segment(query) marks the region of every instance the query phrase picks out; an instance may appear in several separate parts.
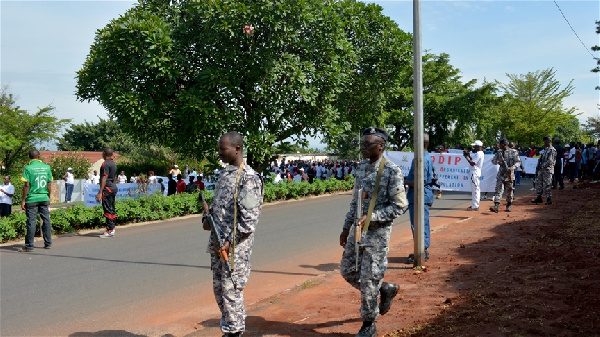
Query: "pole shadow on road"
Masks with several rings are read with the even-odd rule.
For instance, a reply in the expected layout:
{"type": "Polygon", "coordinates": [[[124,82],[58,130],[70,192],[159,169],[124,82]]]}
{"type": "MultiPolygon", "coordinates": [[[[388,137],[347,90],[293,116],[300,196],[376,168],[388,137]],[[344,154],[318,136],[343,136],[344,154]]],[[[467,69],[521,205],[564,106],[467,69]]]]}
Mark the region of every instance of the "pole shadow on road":
{"type": "MultiPolygon", "coordinates": [[[[135,334],[127,331],[121,330],[102,330],[104,331],[92,332],[76,332],[68,336],[70,337],[148,337],[145,335],[135,334]]],[[[170,337],[174,335],[168,334],[161,337],[170,337]]]]}
{"type": "MultiPolygon", "coordinates": [[[[279,336],[302,337],[345,337],[354,336],[354,334],[335,332],[328,333],[315,331],[316,329],[336,327],[340,327],[347,323],[353,323],[362,322],[361,318],[355,318],[338,321],[338,320],[320,323],[302,324],[299,321],[293,322],[269,321],[259,316],[248,316],[246,320],[246,330],[243,335],[246,337],[268,337],[279,336]]],[[[199,323],[206,327],[219,328],[219,319],[210,319],[199,323]]],[[[194,336],[202,336],[202,330],[192,335],[194,336]]]]}
{"type": "Polygon", "coordinates": [[[317,270],[326,272],[331,271],[333,271],[340,268],[340,264],[338,263],[326,263],[328,264],[310,265],[299,265],[299,267],[304,268],[316,269],[317,270]]]}

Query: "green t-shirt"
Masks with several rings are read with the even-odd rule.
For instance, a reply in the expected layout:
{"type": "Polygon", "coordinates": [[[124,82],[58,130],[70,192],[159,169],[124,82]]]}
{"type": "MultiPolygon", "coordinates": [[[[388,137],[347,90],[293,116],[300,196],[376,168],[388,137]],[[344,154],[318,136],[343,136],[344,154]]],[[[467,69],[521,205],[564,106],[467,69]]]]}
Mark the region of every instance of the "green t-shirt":
{"type": "Polygon", "coordinates": [[[47,184],[52,181],[52,175],[50,166],[44,163],[40,160],[35,159],[30,161],[30,164],[25,167],[23,173],[23,177],[20,179],[24,182],[29,182],[30,188],[25,200],[26,203],[32,203],[48,201],[50,200],[49,198],[47,184]]]}

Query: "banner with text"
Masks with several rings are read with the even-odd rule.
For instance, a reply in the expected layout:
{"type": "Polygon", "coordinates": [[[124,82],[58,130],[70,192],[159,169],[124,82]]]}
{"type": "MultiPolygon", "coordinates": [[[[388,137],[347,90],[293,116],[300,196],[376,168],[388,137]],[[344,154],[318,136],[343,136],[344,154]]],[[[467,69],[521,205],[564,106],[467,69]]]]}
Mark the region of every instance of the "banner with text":
{"type": "MultiPolygon", "coordinates": [[[[154,194],[156,190],[159,195],[160,193],[160,184],[147,184],[127,183],[125,184],[117,184],[118,189],[116,198],[117,200],[125,198],[137,198],[144,195],[149,195],[154,194]]],[[[88,207],[93,207],[97,205],[101,205],[101,203],[96,201],[95,199],[100,190],[100,185],[94,184],[84,183],[84,205],[88,207]]]]}
{"type": "MultiPolygon", "coordinates": [[[[442,190],[471,192],[470,173],[470,165],[464,157],[462,153],[430,153],[438,179],[440,185],[442,190]]],[[[481,178],[481,182],[480,186],[481,192],[495,192],[496,177],[499,166],[491,164],[492,155],[485,155],[481,178]]],[[[388,151],[383,153],[387,159],[393,162],[401,168],[404,176],[408,175],[414,155],[412,152],[388,151]]]]}

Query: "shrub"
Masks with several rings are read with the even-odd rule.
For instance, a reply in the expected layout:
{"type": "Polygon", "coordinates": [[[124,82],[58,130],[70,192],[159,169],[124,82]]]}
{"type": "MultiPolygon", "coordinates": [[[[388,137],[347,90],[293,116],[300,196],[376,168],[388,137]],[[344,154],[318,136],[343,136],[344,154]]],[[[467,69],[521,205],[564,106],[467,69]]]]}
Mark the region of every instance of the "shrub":
{"type": "Polygon", "coordinates": [[[85,178],[85,176],[88,172],[91,166],[91,162],[82,155],[76,152],[69,152],[68,154],[62,155],[56,155],[52,154],[49,162],[54,180],[60,180],[64,175],[70,166],[73,170],[73,174],[75,179],[85,178]]]}
{"type": "MultiPolygon", "coordinates": [[[[136,199],[121,199],[116,201],[117,224],[166,219],[189,214],[197,214],[203,211],[202,205],[199,201],[199,192],[178,194],[166,197],[159,195],[152,195],[142,196],[136,199]]],[[[317,195],[327,192],[332,192],[353,189],[354,178],[346,180],[338,180],[334,179],[325,181],[315,180],[312,185],[306,182],[296,183],[265,184],[265,190],[264,203],[282,199],[298,198],[313,194],[317,195]]],[[[101,205],[91,208],[80,205],[67,208],[63,208],[52,211],[51,216],[52,229],[55,234],[70,232],[83,229],[92,229],[104,226],[105,220],[101,205]]],[[[0,241],[4,242],[23,237],[26,233],[26,216],[24,212],[14,212],[9,216],[0,219],[0,241]]],[[[210,204],[212,197],[212,193],[204,191],[205,200],[210,204]]]]}

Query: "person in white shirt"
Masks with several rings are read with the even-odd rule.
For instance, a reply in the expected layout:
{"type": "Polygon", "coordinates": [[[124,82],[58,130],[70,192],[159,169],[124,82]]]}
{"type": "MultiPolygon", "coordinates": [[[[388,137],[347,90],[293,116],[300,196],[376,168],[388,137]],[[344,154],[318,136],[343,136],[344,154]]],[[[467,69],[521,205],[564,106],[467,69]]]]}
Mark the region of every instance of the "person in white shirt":
{"type": "Polygon", "coordinates": [[[118,182],[119,184],[123,184],[127,183],[127,178],[124,172],[125,171],[121,171],[119,176],[118,177],[118,182]]]}
{"type": "Polygon", "coordinates": [[[321,163],[322,162],[319,162],[316,168],[316,178],[320,180],[324,179],[323,178],[323,167],[321,163]]]}
{"type": "Polygon", "coordinates": [[[66,191],[65,202],[67,203],[71,202],[71,199],[74,188],[74,177],[72,172],[73,170],[70,166],[67,170],[67,171],[63,177],[65,184],[66,191]]]}
{"type": "Polygon", "coordinates": [[[130,183],[137,183],[138,178],[137,177],[136,173],[132,173],[134,174],[130,177],[130,183]]]}
{"type": "Polygon", "coordinates": [[[571,142],[570,145],[570,149],[568,159],[569,174],[569,178],[570,182],[574,183],[574,180],[578,178],[576,167],[577,163],[576,164],[577,150],[575,142],[571,142]]]}
{"type": "Polygon", "coordinates": [[[96,185],[100,183],[100,177],[97,171],[98,170],[94,170],[91,179],[91,183],[96,185]]]}
{"type": "Polygon", "coordinates": [[[466,209],[469,211],[479,211],[480,195],[480,187],[481,175],[484,159],[484,153],[482,150],[483,143],[477,139],[471,146],[473,147],[472,153],[465,151],[464,155],[466,159],[470,165],[470,175],[472,195],[472,205],[466,209]]]}
{"type": "Polygon", "coordinates": [[[0,187],[0,217],[9,216],[12,212],[12,196],[13,198],[15,188],[10,182],[10,177],[5,174],[3,183],[0,187]]]}
{"type": "Polygon", "coordinates": [[[157,182],[157,178],[154,173],[154,171],[149,171],[148,174],[148,183],[152,185],[153,185],[157,182]]]}

